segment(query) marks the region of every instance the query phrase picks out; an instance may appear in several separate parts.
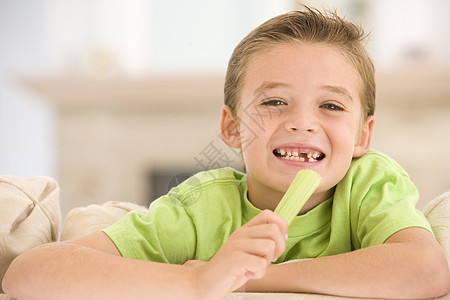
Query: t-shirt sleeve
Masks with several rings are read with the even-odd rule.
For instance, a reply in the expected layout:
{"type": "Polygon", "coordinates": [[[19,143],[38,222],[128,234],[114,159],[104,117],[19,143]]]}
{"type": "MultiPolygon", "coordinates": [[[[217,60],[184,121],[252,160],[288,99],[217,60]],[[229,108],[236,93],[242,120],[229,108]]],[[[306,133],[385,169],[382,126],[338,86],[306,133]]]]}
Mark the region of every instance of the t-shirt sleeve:
{"type": "Polygon", "coordinates": [[[119,221],[107,228],[103,230],[115,244],[122,256],[135,259],[176,264],[181,264],[188,260],[193,258],[195,254],[195,245],[196,238],[195,227],[190,217],[183,206],[176,203],[168,196],[163,196],[152,203],[148,213],[144,215],[135,212],[131,212],[119,221]]]}
{"type": "Polygon", "coordinates": [[[362,248],[382,244],[392,235],[400,230],[412,227],[418,227],[426,229],[432,233],[431,227],[427,220],[421,211],[416,208],[416,204],[419,196],[416,188],[409,178],[405,170],[393,160],[382,154],[377,152],[370,152],[367,157],[359,159],[352,167],[349,174],[351,189],[351,220],[354,244],[358,244],[362,248]]]}

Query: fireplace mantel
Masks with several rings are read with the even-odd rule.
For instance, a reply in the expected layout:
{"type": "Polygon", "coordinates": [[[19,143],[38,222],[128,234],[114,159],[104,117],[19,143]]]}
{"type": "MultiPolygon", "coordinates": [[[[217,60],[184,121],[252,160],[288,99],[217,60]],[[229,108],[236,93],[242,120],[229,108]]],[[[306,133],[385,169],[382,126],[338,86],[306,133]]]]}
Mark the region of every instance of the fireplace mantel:
{"type": "Polygon", "coordinates": [[[224,79],[218,76],[202,77],[195,76],[177,77],[141,77],[119,76],[100,77],[88,76],[62,75],[64,76],[45,76],[33,78],[25,78],[21,81],[30,89],[40,94],[53,103],[59,106],[82,107],[91,106],[135,109],[172,110],[191,110],[216,108],[221,103],[214,100],[223,98],[223,85],[224,79]]]}
{"type": "Polygon", "coordinates": [[[55,105],[57,117],[56,125],[58,180],[61,187],[61,208],[64,215],[73,207],[109,201],[128,201],[148,206],[151,193],[150,175],[153,170],[188,171],[202,171],[196,164],[195,159],[203,149],[212,143],[219,148],[227,149],[220,139],[219,118],[223,100],[223,78],[218,76],[198,77],[157,78],[153,77],[88,77],[67,75],[22,79],[24,85],[55,105]]]}

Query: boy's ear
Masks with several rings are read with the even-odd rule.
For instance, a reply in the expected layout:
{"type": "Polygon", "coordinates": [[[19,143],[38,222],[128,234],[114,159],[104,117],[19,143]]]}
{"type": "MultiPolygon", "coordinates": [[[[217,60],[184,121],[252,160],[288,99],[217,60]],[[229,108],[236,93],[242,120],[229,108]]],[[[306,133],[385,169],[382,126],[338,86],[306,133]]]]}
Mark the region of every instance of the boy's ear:
{"type": "Polygon", "coordinates": [[[233,116],[231,109],[227,104],[222,107],[221,118],[221,124],[220,122],[222,140],[229,146],[233,148],[241,148],[241,141],[240,136],[239,125],[233,116]]]}
{"type": "Polygon", "coordinates": [[[374,126],[375,120],[374,116],[369,116],[364,123],[361,130],[359,139],[355,144],[353,155],[353,157],[358,157],[362,156],[367,153],[370,149],[372,135],[374,126]]]}

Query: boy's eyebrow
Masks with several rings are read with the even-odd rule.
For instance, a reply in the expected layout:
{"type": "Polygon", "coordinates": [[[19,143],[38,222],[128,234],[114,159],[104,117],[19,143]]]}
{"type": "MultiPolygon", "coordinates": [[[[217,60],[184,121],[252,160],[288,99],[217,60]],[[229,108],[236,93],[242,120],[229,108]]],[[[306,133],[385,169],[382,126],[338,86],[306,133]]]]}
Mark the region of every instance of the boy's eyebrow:
{"type": "Polygon", "coordinates": [[[350,101],[353,101],[353,99],[349,90],[344,87],[339,86],[327,85],[323,87],[323,88],[329,91],[346,97],[349,98],[350,101]]]}
{"type": "Polygon", "coordinates": [[[261,94],[264,90],[271,89],[279,87],[288,87],[289,85],[285,83],[281,82],[268,81],[264,81],[254,92],[254,95],[257,95],[261,94]]]}
{"type": "MultiPolygon", "coordinates": [[[[272,89],[280,87],[289,87],[290,85],[286,83],[281,82],[269,81],[264,81],[261,85],[256,88],[254,92],[254,95],[258,95],[262,93],[265,90],[272,89]]],[[[322,87],[322,88],[331,92],[334,93],[347,97],[350,101],[353,101],[351,94],[347,88],[340,86],[330,85],[326,85],[322,87]]]]}

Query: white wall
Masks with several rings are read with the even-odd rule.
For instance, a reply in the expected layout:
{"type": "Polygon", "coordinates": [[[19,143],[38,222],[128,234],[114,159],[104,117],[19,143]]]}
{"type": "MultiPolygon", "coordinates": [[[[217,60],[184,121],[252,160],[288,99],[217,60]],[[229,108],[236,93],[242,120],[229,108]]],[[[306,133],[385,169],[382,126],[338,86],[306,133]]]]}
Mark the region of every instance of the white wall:
{"type": "Polygon", "coordinates": [[[20,76],[27,74],[38,74],[48,68],[46,56],[45,33],[43,28],[45,3],[41,1],[31,1],[19,0],[17,1],[0,1],[0,174],[9,174],[19,176],[43,175],[56,176],[54,149],[53,107],[42,101],[35,95],[25,90],[20,84],[20,76]]]}
{"type": "Polygon", "coordinates": [[[436,68],[441,69],[443,68],[450,69],[450,36],[449,32],[450,24],[450,1],[436,0],[378,0],[371,5],[371,16],[374,27],[374,32],[372,46],[374,59],[378,67],[385,69],[400,68],[411,65],[413,71],[421,71],[417,68],[436,68]]]}

